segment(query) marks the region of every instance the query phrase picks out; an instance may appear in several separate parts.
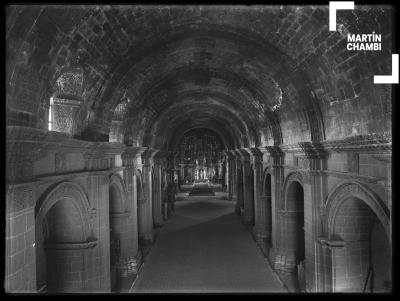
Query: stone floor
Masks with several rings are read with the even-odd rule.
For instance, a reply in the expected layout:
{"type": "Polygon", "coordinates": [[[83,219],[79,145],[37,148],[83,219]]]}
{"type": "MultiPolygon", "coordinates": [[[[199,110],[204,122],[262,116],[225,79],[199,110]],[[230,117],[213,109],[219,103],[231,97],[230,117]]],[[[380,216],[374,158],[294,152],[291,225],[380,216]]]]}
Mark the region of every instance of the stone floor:
{"type": "Polygon", "coordinates": [[[156,242],[145,260],[142,270],[131,289],[132,293],[166,293],[189,292],[199,293],[208,292],[288,292],[273,272],[266,259],[242,223],[239,217],[234,214],[234,203],[216,198],[204,197],[196,198],[189,198],[176,203],[175,208],[175,215],[169,219],[161,229],[156,242]]]}

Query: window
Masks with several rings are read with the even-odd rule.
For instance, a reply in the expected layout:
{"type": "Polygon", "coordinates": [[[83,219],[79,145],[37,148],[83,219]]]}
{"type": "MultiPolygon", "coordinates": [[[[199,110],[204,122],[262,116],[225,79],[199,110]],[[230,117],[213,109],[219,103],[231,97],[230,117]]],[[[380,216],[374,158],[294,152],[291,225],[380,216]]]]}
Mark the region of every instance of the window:
{"type": "Polygon", "coordinates": [[[54,111],[53,104],[54,104],[53,97],[51,97],[50,100],[49,112],[48,125],[48,130],[51,131],[53,130],[53,122],[54,118],[53,109],[54,111]]]}

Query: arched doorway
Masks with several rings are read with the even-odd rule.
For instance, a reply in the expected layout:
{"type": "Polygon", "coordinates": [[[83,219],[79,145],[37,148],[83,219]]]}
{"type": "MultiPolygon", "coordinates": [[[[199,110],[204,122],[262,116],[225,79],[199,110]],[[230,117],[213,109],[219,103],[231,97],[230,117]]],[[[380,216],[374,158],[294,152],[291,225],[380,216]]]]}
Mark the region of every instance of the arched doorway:
{"type": "Polygon", "coordinates": [[[332,229],[331,238],[335,240],[343,241],[343,248],[337,249],[333,266],[335,273],[333,288],[335,292],[391,292],[391,245],[386,230],[375,213],[364,201],[359,198],[351,196],[342,202],[336,212],[333,223],[332,229]]]}
{"type": "Polygon", "coordinates": [[[35,232],[36,254],[37,290],[43,292],[51,292],[56,293],[73,291],[78,292],[90,289],[91,274],[88,272],[92,269],[91,262],[86,261],[85,258],[92,256],[92,249],[98,242],[93,238],[89,239],[89,206],[84,194],[77,184],[66,182],[58,185],[43,199],[39,201],[36,207],[35,232]]]}
{"type": "Polygon", "coordinates": [[[289,247],[293,253],[296,265],[301,262],[305,259],[305,244],[304,221],[304,193],[302,185],[298,181],[293,181],[288,188],[286,204],[287,206],[287,211],[293,216],[291,225],[288,228],[288,237],[292,242],[289,247]]]}
{"type": "Polygon", "coordinates": [[[297,282],[298,289],[301,291],[305,291],[306,280],[305,279],[305,242],[304,219],[304,191],[300,182],[293,180],[288,185],[286,197],[286,208],[285,213],[286,217],[285,226],[286,233],[284,242],[286,257],[286,267],[294,273],[294,281],[297,282]]]}

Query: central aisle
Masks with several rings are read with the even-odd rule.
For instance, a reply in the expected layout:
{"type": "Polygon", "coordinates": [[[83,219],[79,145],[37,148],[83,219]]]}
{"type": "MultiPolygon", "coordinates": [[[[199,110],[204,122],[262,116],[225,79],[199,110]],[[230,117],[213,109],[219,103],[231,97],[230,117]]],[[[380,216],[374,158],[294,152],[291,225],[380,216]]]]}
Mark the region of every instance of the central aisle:
{"type": "Polygon", "coordinates": [[[234,203],[205,197],[198,197],[176,203],[176,214],[165,223],[158,236],[156,242],[145,261],[143,269],[134,285],[132,292],[137,293],[163,292],[167,293],[182,292],[287,292],[273,273],[269,265],[249,233],[242,224],[240,218],[234,214],[234,203]]]}

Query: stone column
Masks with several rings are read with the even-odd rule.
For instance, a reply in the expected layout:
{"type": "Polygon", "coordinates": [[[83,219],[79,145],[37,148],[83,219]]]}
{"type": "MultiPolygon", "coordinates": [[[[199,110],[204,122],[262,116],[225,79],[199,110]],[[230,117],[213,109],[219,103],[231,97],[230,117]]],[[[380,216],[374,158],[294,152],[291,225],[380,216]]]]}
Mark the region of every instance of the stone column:
{"type": "Polygon", "coordinates": [[[140,217],[139,238],[147,242],[152,243],[154,238],[153,227],[153,215],[152,211],[153,207],[153,197],[152,168],[154,164],[154,156],[157,150],[152,150],[146,149],[141,155],[142,160],[143,164],[142,168],[143,180],[143,188],[144,200],[139,204],[140,208],[140,217]]]}
{"type": "Polygon", "coordinates": [[[224,151],[225,158],[227,163],[226,174],[227,190],[226,190],[228,194],[228,200],[231,201],[237,202],[237,196],[236,191],[237,187],[235,179],[235,158],[231,152],[232,151],[224,151]]]}
{"type": "Polygon", "coordinates": [[[92,235],[99,240],[97,247],[93,248],[93,256],[91,256],[91,265],[97,268],[91,269],[93,274],[89,277],[93,279],[93,286],[90,288],[97,291],[111,291],[110,264],[110,234],[109,201],[109,187],[110,181],[108,171],[100,171],[111,169],[114,163],[112,159],[115,158],[115,153],[107,154],[107,149],[94,146],[88,149],[84,155],[86,170],[97,171],[97,173],[91,174],[87,177],[87,196],[92,208],[96,208],[91,213],[93,218],[94,230],[92,235]],[[96,263],[96,258],[102,258],[96,263]]]}
{"type": "Polygon", "coordinates": [[[254,225],[254,207],[253,200],[251,196],[251,190],[252,188],[250,184],[250,159],[249,155],[246,150],[240,150],[242,165],[243,189],[243,209],[244,207],[243,214],[243,220],[244,224],[249,225],[254,225]]]}
{"type": "Polygon", "coordinates": [[[130,252],[129,256],[126,256],[125,260],[121,260],[119,266],[120,274],[123,276],[128,276],[132,274],[137,274],[139,268],[142,262],[142,255],[139,249],[139,244],[138,240],[139,234],[138,216],[137,183],[136,169],[138,168],[138,162],[140,159],[140,155],[144,150],[143,148],[133,147],[127,147],[121,156],[122,164],[125,168],[123,174],[127,189],[127,193],[128,209],[131,213],[128,218],[128,222],[130,229],[129,242],[130,252]]]}
{"type": "Polygon", "coordinates": [[[303,170],[302,175],[303,179],[304,199],[304,223],[305,245],[305,267],[306,289],[307,292],[316,292],[316,282],[317,266],[316,268],[317,255],[314,246],[315,242],[323,233],[320,210],[325,201],[325,196],[328,196],[328,191],[327,177],[324,171],[326,168],[326,159],[327,155],[325,151],[317,145],[308,144],[306,145],[301,145],[301,150],[298,161],[299,167],[303,170]]]}
{"type": "Polygon", "coordinates": [[[340,292],[340,288],[347,286],[342,281],[346,281],[345,273],[346,267],[345,269],[344,250],[344,241],[340,240],[330,240],[326,238],[318,238],[315,243],[316,255],[317,255],[316,268],[316,292],[340,292]]]}
{"type": "Polygon", "coordinates": [[[236,207],[235,209],[237,214],[241,216],[243,214],[244,208],[244,201],[243,194],[244,196],[243,189],[244,191],[243,174],[243,169],[241,157],[236,151],[233,151],[234,156],[235,160],[235,181],[234,179],[235,184],[234,193],[236,196],[236,207]]]}
{"type": "Polygon", "coordinates": [[[296,271],[297,264],[296,260],[297,254],[300,250],[298,250],[297,237],[301,229],[298,229],[298,225],[299,223],[298,219],[303,217],[302,212],[297,211],[279,210],[278,213],[280,221],[279,226],[280,226],[281,238],[285,238],[281,242],[279,249],[279,254],[276,261],[275,266],[276,269],[292,272],[296,271]]]}
{"type": "Polygon", "coordinates": [[[263,247],[267,246],[266,245],[267,231],[266,214],[266,200],[262,196],[262,166],[262,152],[256,148],[252,148],[254,149],[250,149],[251,155],[251,161],[253,165],[254,177],[254,187],[251,188],[254,190],[254,213],[255,211],[254,222],[255,224],[253,230],[258,243],[263,247]]]}
{"type": "Polygon", "coordinates": [[[225,164],[225,177],[224,179],[225,189],[224,191],[228,193],[228,200],[231,200],[231,196],[230,191],[231,187],[230,182],[230,173],[229,171],[231,167],[229,163],[227,158],[226,157],[225,164]]]}
{"type": "MultiPolygon", "coordinates": [[[[281,237],[283,237],[282,231],[283,229],[281,225],[281,219],[278,214],[278,210],[282,203],[282,196],[281,192],[284,181],[284,176],[283,161],[284,157],[282,152],[279,147],[273,146],[268,146],[259,148],[263,155],[263,160],[264,166],[271,166],[271,220],[271,236],[270,240],[271,244],[268,251],[270,260],[274,263],[274,266],[279,266],[281,261],[280,253],[281,245],[281,237]]],[[[267,212],[265,216],[268,216],[267,212]]]]}
{"type": "Polygon", "coordinates": [[[162,226],[163,222],[162,209],[162,186],[161,188],[162,181],[161,164],[160,160],[157,155],[159,155],[157,153],[154,166],[154,174],[153,193],[154,191],[153,200],[153,209],[152,207],[153,215],[153,220],[154,226],[158,227],[162,226]]]}
{"type": "Polygon", "coordinates": [[[35,230],[37,230],[35,222],[35,206],[36,200],[34,192],[34,183],[29,184],[25,184],[7,185],[5,190],[6,192],[6,220],[5,242],[6,246],[5,251],[5,274],[4,287],[6,291],[10,293],[23,292],[35,292],[41,287],[37,287],[39,273],[37,270],[37,263],[39,259],[38,252],[38,235],[35,235],[35,230]]]}

